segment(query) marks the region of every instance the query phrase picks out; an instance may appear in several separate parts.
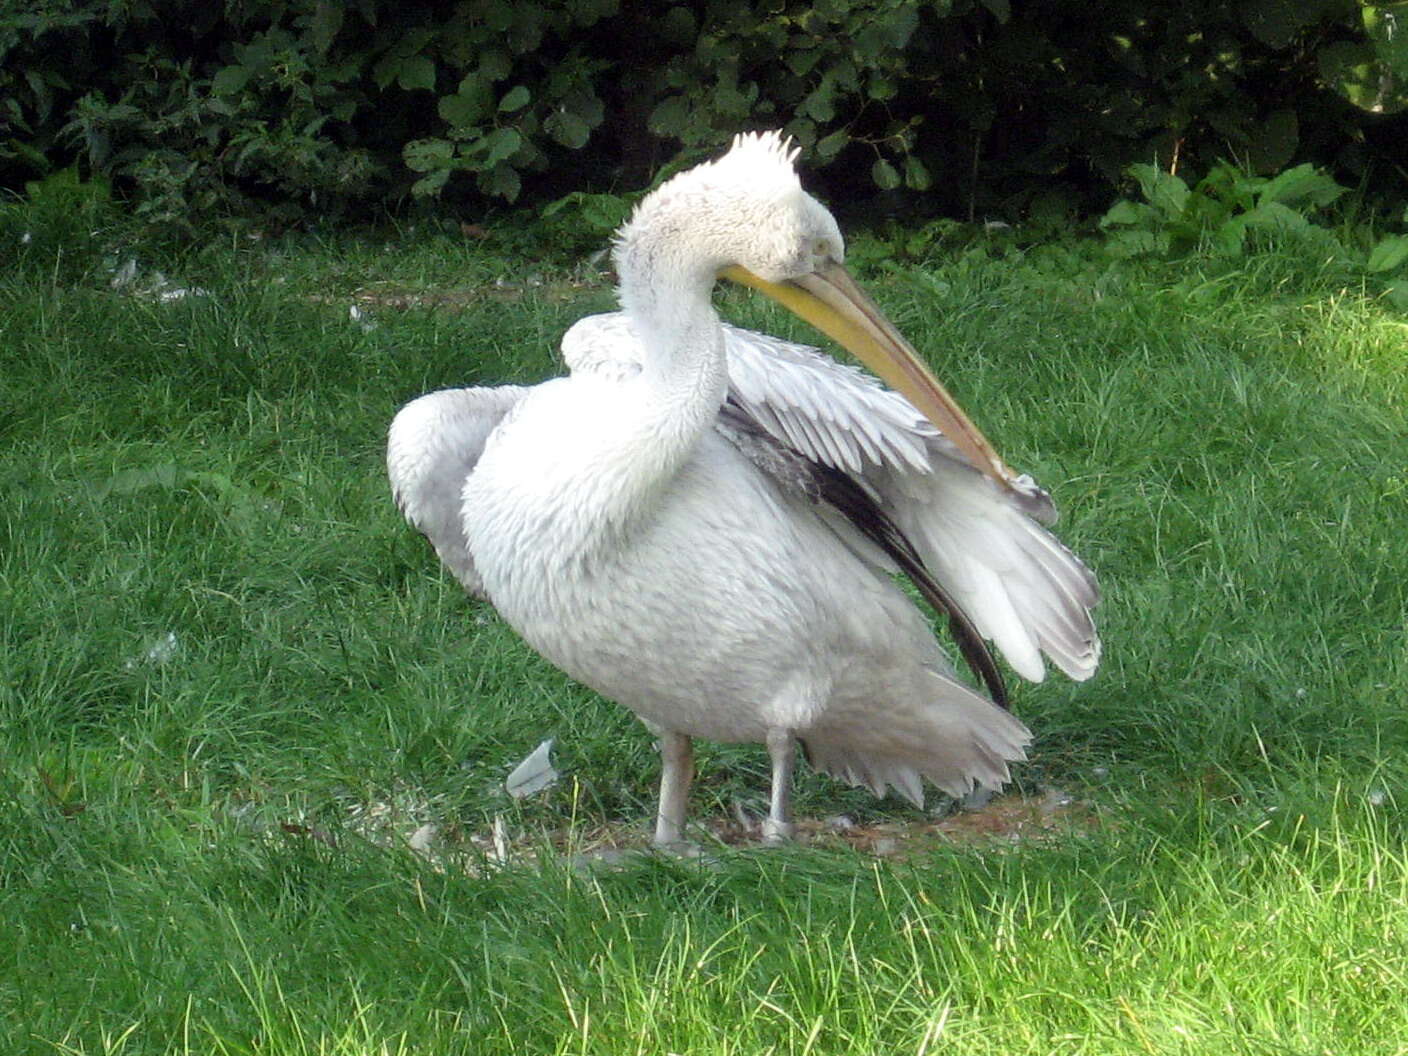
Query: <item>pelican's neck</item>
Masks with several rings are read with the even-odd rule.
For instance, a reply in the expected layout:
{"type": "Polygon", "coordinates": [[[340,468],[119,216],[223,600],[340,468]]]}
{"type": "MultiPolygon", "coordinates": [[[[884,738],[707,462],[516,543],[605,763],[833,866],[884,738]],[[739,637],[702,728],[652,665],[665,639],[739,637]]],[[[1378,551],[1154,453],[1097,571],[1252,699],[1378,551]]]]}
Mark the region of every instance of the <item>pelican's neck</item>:
{"type": "Polygon", "coordinates": [[[710,299],[718,268],[688,236],[689,224],[664,223],[638,226],[619,246],[616,256],[621,304],[643,344],[640,380],[647,392],[641,408],[642,424],[652,432],[659,456],[688,454],[700,434],[712,425],[727,390],[727,375],[721,324],[710,299]]]}

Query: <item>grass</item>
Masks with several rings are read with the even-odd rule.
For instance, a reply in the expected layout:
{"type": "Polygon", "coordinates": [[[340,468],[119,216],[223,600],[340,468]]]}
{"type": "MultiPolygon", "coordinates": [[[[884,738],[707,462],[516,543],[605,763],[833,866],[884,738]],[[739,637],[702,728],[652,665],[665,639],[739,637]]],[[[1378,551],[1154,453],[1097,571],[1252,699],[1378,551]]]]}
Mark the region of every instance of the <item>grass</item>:
{"type": "MultiPolygon", "coordinates": [[[[1061,534],[1101,572],[1107,659],[1095,681],[1019,687],[1015,705],[1039,738],[1017,786],[1032,797],[1055,788],[1089,806],[1043,835],[950,841],[928,836],[923,814],[808,775],[797,790],[804,816],[842,814],[900,833],[900,852],[878,858],[824,841],[775,853],[720,845],[706,862],[644,858],[583,870],[572,854],[595,841],[644,834],[657,770],[649,738],[631,717],[563,678],[452,585],[390,507],[380,463],[385,424],[405,398],[442,385],[533,380],[555,371],[551,348],[571,319],[611,304],[607,287],[546,282],[457,243],[403,239],[212,247],[163,266],[206,294],[168,302],[110,289],[99,269],[22,260],[0,275],[0,759],[0,1052],[102,1054],[691,1053],[1379,1053],[1408,1050],[1404,826],[1408,440],[1404,433],[1408,326],[1329,262],[1293,249],[1263,251],[1233,265],[1107,263],[1093,246],[971,247],[923,267],[872,274],[872,289],[1014,463],[1050,487],[1063,511],[1061,534]],[[565,780],[526,804],[501,794],[506,771],[549,734],[565,780]],[[502,868],[484,850],[495,817],[507,824],[516,856],[502,868]],[[405,292],[449,289],[453,305],[421,308],[405,292]]],[[[761,806],[767,772],[760,749],[702,745],[696,818],[761,806]]],[[[796,337],[805,330],[745,296],[725,297],[732,318],[796,337]]]]}

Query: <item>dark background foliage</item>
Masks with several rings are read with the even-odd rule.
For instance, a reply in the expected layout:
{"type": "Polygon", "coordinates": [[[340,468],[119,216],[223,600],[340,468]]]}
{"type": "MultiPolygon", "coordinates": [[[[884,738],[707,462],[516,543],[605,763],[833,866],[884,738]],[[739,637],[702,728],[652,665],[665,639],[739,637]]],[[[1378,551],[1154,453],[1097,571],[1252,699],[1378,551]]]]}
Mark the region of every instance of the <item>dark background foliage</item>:
{"type": "Polygon", "coordinates": [[[1404,198],[1408,94],[1408,4],[1329,0],[702,0],[670,6],[639,0],[467,0],[455,5],[377,0],[227,0],[223,7],[158,0],[77,0],[39,5],[0,0],[0,186],[15,191],[75,164],[82,180],[106,179],[149,222],[179,228],[213,217],[246,215],[282,224],[367,217],[433,195],[447,212],[470,219],[497,205],[567,203],[607,226],[618,210],[607,196],[639,189],[658,171],[695,160],[742,128],[786,127],[807,150],[814,185],[830,198],[885,212],[968,218],[1071,215],[1105,208],[1135,161],[1200,174],[1225,158],[1252,173],[1270,173],[1307,160],[1375,194],[1404,198]]]}

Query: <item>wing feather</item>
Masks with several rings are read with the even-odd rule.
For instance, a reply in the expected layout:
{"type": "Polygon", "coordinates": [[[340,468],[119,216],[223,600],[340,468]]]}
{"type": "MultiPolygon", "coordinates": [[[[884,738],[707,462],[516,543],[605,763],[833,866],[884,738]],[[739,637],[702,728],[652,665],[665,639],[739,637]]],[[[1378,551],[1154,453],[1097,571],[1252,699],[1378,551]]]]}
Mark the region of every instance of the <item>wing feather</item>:
{"type": "Polygon", "coordinates": [[[490,435],[529,390],[523,386],[444,389],[414,399],[397,413],[388,431],[387,466],[395,501],[407,520],[427,537],[443,563],[472,595],[483,598],[482,582],[470,556],[461,521],[461,496],[464,483],[479,459],[490,435]]]}
{"type": "Polygon", "coordinates": [[[1095,577],[1079,558],[986,478],[970,467],[943,437],[929,438],[930,473],[917,474],[884,465],[868,475],[898,524],[983,635],[989,638],[1023,676],[1038,681],[1044,674],[1041,652],[1068,676],[1081,681],[1093,674],[1100,657],[1100,642],[1090,611],[1100,600],[1095,577]]]}
{"type": "Polygon", "coordinates": [[[731,400],[750,414],[758,424],[808,457],[853,474],[870,486],[941,586],[1022,676],[1039,681],[1044,675],[1043,652],[1072,679],[1088,679],[1099,662],[1100,644],[1090,611],[1100,598],[1094,577],[1088,568],[1037,521],[1055,519],[1049,496],[1026,479],[1020,497],[1003,491],[969,465],[956,447],[903,398],[868,375],[808,347],[725,326],[731,400]]]}

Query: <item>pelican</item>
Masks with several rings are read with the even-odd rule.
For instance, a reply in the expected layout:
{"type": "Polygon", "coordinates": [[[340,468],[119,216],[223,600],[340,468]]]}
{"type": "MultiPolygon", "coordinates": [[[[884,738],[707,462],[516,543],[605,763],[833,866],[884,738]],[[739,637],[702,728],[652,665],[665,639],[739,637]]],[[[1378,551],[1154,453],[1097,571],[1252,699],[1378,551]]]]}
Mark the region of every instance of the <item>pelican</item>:
{"type": "Polygon", "coordinates": [[[766,744],[773,778],[764,839],[782,841],[793,834],[790,788],[798,749],[814,768],[883,796],[890,788],[922,807],[924,779],[952,795],[1008,782],[1010,762],[1023,760],[1032,735],[1003,705],[1006,693],[987,641],[1026,679],[1041,680],[1047,660],[1078,681],[1094,673],[1101,649],[1090,611],[1099,598],[1093,573],[1041,525],[1055,519],[1049,495],[1007,466],[892,324],[845,271],[843,238],[832,215],[800,186],[791,141],[766,133],[740,135],[723,157],[681,173],[644,198],[616,237],[620,311],[578,321],[562,340],[569,374],[534,386],[448,389],[414,399],[397,413],[389,432],[387,467],[398,506],[470,593],[489,600],[525,641],[565,673],[634,712],[658,738],[662,766],[654,841],[665,846],[683,841],[688,791],[694,775],[692,738],[766,744]],[[839,342],[893,387],[807,347],[723,325],[710,301],[719,277],[759,289],[839,342]],[[991,700],[960,680],[924,614],[895,580],[902,571],[948,620],[991,700]]]}

